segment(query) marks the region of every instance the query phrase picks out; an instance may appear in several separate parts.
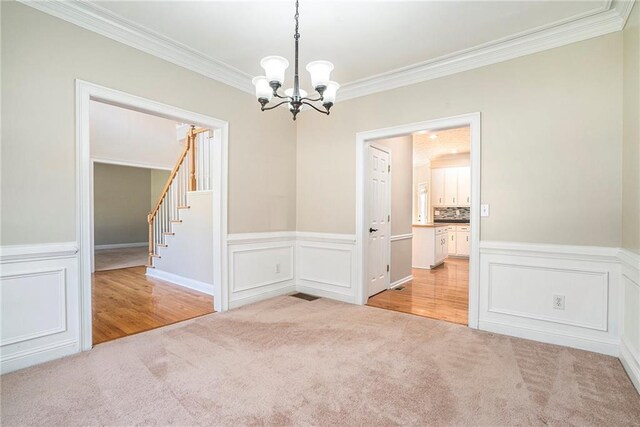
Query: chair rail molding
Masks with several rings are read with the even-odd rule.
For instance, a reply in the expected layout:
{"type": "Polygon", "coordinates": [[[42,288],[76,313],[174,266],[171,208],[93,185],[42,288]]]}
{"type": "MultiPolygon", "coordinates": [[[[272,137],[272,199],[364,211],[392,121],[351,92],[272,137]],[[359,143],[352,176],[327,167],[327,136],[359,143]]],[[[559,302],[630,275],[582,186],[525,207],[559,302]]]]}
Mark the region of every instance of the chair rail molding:
{"type": "MultiPolygon", "coordinates": [[[[593,12],[580,14],[514,34],[457,52],[344,84],[341,89],[339,102],[470,70],[619,31],[623,29],[633,6],[633,0],[609,0],[593,12]]],[[[28,6],[190,70],[248,93],[254,93],[250,75],[230,65],[211,57],[188,46],[131,21],[90,2],[17,0],[28,6]]]]}
{"type": "Polygon", "coordinates": [[[391,242],[396,241],[412,239],[413,237],[413,233],[406,233],[408,234],[393,235],[389,238],[391,242]]]}

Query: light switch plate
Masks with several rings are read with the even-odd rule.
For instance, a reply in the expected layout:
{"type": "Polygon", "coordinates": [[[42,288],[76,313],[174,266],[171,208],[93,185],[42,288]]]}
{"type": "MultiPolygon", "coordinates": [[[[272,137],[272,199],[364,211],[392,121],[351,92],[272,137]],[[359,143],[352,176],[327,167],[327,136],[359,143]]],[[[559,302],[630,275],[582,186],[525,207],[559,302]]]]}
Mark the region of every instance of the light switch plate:
{"type": "Polygon", "coordinates": [[[489,210],[490,212],[489,204],[481,204],[481,217],[489,217],[489,210]]]}

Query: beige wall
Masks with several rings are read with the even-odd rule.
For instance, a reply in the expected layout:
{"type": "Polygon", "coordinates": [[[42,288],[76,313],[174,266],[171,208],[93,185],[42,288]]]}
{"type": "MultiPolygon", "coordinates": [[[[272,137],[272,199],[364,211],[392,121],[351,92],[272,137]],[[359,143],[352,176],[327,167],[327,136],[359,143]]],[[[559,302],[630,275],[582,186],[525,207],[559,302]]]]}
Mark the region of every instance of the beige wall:
{"type": "Polygon", "coordinates": [[[162,118],[94,101],[90,101],[90,149],[91,157],[107,160],[127,162],[149,167],[173,168],[185,144],[177,142],[176,122],[162,118]]]}
{"type": "Polygon", "coordinates": [[[148,241],[148,232],[147,215],[149,211],[149,202],[151,190],[151,171],[147,169],[106,164],[94,163],[94,242],[96,246],[110,244],[139,243],[148,241]]]}
{"type": "Polygon", "coordinates": [[[475,112],[482,112],[482,203],[491,203],[491,217],[481,219],[481,239],[489,240],[588,245],[620,246],[621,196],[620,189],[622,109],[621,33],[616,33],[494,65],[336,104],[328,121],[306,112],[300,117],[298,125],[297,178],[297,224],[300,231],[355,233],[355,132],[475,112]]]}
{"type": "Polygon", "coordinates": [[[150,210],[154,209],[158,201],[162,191],[170,175],[170,171],[166,170],[162,170],[152,169],[150,177],[151,184],[150,199],[150,210]]]}
{"type": "Polygon", "coordinates": [[[24,244],[72,241],[76,239],[75,158],[75,79],[80,79],[229,121],[229,233],[286,230],[294,230],[296,223],[296,158],[295,127],[287,111],[260,112],[258,104],[253,96],[86,30],[14,2],[0,2],[1,12],[2,86],[2,244],[24,244]]]}
{"type": "Polygon", "coordinates": [[[391,152],[391,236],[412,233],[412,192],[413,152],[412,137],[409,135],[395,138],[376,140],[375,143],[388,148],[391,152]]]}
{"type": "Polygon", "coordinates": [[[623,106],[623,160],[622,171],[623,177],[622,188],[623,192],[622,201],[622,247],[640,254],[640,7],[636,2],[623,33],[623,59],[623,83],[624,87],[623,106]]]}
{"type": "MultiPolygon", "coordinates": [[[[387,139],[378,140],[374,142],[391,150],[391,235],[393,236],[412,233],[412,215],[413,147],[413,139],[411,135],[387,139]]],[[[391,283],[411,275],[411,262],[412,258],[411,245],[411,240],[399,240],[391,242],[390,279],[391,283]]]]}

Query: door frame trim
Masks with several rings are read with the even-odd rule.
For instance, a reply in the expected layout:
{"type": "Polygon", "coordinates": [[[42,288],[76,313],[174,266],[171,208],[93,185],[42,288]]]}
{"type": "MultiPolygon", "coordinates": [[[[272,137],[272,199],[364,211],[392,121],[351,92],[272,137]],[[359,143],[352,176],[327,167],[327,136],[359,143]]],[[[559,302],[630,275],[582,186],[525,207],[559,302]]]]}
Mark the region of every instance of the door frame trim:
{"type": "Polygon", "coordinates": [[[228,150],[229,123],[225,121],[92,83],[77,79],[75,81],[76,143],[76,242],[78,246],[79,267],[80,335],[80,347],[83,352],[92,349],[92,313],[91,270],[93,213],[92,204],[92,162],[90,150],[90,101],[96,101],[181,122],[190,123],[212,129],[216,138],[220,143],[215,145],[213,152],[214,185],[219,191],[214,191],[213,202],[214,212],[221,212],[214,220],[213,233],[214,296],[214,310],[219,311],[228,310],[228,252],[227,248],[228,150]]]}
{"type": "Polygon", "coordinates": [[[480,273],[479,269],[480,253],[479,249],[480,235],[481,168],[481,116],[480,112],[461,115],[366,131],[356,133],[356,264],[357,276],[355,294],[357,304],[363,305],[367,303],[366,264],[367,255],[366,234],[365,194],[366,170],[366,147],[372,140],[395,137],[405,135],[426,129],[470,126],[471,148],[470,158],[471,176],[471,214],[470,218],[471,232],[470,264],[469,269],[469,308],[468,327],[478,329],[480,273]]]}
{"type": "MultiPolygon", "coordinates": [[[[392,152],[390,148],[376,143],[373,141],[369,141],[365,143],[365,156],[368,149],[370,147],[377,149],[388,154],[389,161],[388,165],[391,166],[392,162],[392,152]]],[[[392,177],[393,169],[392,167],[388,174],[388,178],[387,182],[388,188],[386,202],[389,214],[391,213],[392,188],[392,177]]],[[[388,225],[389,229],[388,236],[385,246],[387,254],[387,259],[390,267],[391,261],[391,220],[388,220],[388,225]]],[[[390,271],[388,271],[386,277],[386,290],[390,289],[391,284],[390,275],[390,271]]],[[[364,206],[367,206],[368,201],[368,192],[365,191],[364,198],[364,206]]],[[[364,258],[365,265],[364,268],[364,272],[368,274],[368,264],[367,262],[368,258],[364,258]]],[[[365,183],[368,179],[368,167],[365,167],[365,183]]],[[[365,290],[368,299],[368,283],[364,283],[365,290]]],[[[365,212],[365,226],[368,221],[366,217],[366,209],[365,212]]],[[[365,163],[367,161],[367,157],[365,157],[365,163]]],[[[365,274],[365,281],[367,276],[365,274]]]]}

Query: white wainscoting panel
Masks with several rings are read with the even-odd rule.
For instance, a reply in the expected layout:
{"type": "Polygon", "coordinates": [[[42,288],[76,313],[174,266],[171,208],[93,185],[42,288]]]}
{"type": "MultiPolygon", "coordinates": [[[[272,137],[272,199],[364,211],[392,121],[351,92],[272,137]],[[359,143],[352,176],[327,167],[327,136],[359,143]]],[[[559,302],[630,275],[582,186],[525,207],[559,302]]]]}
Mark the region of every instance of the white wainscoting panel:
{"type": "Polygon", "coordinates": [[[623,314],[621,339],[620,358],[628,374],[638,391],[640,392],[640,255],[631,252],[626,250],[621,250],[619,255],[622,269],[622,312],[623,314]]]}
{"type": "Polygon", "coordinates": [[[299,233],[297,239],[297,252],[296,285],[298,291],[321,297],[325,297],[347,302],[355,302],[356,294],[355,236],[318,233],[299,233]]]}
{"type": "Polygon", "coordinates": [[[620,269],[615,248],[594,248],[553,245],[536,245],[495,242],[482,242],[480,261],[480,329],[546,342],[584,349],[617,356],[619,347],[619,275],[620,269]],[[554,296],[564,296],[564,309],[553,308],[554,296]]]}
{"type": "Polygon", "coordinates": [[[75,243],[63,243],[23,246],[4,246],[0,255],[1,272],[0,279],[0,372],[4,373],[54,359],[80,351],[79,294],[77,247],[75,243]]]}
{"type": "Polygon", "coordinates": [[[295,237],[288,232],[283,233],[252,233],[244,235],[231,235],[228,241],[229,251],[229,307],[232,308],[278,295],[295,292],[294,270],[295,266],[295,237]]]}

